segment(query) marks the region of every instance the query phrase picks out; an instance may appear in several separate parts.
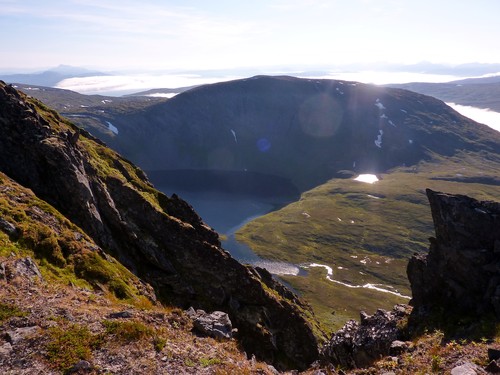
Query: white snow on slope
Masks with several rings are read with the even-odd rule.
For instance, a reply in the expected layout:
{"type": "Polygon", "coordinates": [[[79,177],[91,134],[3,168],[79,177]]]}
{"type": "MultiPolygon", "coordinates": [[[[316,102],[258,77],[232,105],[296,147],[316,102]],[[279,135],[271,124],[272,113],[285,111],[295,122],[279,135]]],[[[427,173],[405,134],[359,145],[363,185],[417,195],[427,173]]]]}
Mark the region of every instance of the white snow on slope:
{"type": "Polygon", "coordinates": [[[358,181],[372,184],[373,183],[379,180],[376,175],[372,174],[361,174],[353,180],[358,181]]]}
{"type": "Polygon", "coordinates": [[[375,102],[375,106],[376,106],[380,109],[378,110],[382,110],[386,109],[384,105],[382,104],[378,98],[377,98],[375,102]]]}
{"type": "Polygon", "coordinates": [[[236,132],[232,129],[230,129],[231,132],[233,136],[236,143],[238,143],[237,140],[236,132]]]}
{"type": "Polygon", "coordinates": [[[379,130],[379,135],[378,135],[376,140],[374,142],[377,147],[382,148],[382,142],[383,130],[379,130]]]}
{"type": "Polygon", "coordinates": [[[107,126],[108,124],[108,129],[112,132],[117,135],[118,133],[118,128],[114,126],[111,122],[107,121],[106,122],[107,126]]]}

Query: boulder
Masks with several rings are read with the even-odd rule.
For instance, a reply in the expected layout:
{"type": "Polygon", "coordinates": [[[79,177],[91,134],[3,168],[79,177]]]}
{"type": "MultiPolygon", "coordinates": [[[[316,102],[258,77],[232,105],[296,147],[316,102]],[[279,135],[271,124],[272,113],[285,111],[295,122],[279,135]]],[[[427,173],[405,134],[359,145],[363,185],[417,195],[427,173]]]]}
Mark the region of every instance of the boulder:
{"type": "Polygon", "coordinates": [[[211,313],[207,313],[203,310],[194,310],[192,307],[186,311],[187,315],[193,320],[194,328],[199,332],[204,335],[220,339],[231,339],[233,334],[232,324],[227,313],[219,311],[215,311],[211,313]]]}

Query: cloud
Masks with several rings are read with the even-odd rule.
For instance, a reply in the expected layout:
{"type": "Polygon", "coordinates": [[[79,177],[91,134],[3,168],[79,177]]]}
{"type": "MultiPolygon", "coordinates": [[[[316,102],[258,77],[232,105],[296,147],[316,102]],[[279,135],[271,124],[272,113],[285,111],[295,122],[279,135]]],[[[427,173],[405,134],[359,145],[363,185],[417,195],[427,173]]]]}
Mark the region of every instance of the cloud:
{"type": "Polygon", "coordinates": [[[486,125],[500,132],[500,113],[488,109],[476,108],[478,107],[465,106],[453,103],[445,103],[454,109],[461,114],[475,121],[486,125]]]}

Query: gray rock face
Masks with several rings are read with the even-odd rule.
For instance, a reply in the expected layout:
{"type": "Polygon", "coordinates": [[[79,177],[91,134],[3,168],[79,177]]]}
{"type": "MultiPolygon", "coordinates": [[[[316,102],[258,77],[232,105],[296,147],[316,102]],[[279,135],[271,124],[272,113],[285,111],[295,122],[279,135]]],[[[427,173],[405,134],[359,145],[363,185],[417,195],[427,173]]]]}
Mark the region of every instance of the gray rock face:
{"type": "Polygon", "coordinates": [[[410,260],[407,270],[413,297],[411,304],[418,310],[426,311],[440,309],[460,314],[477,314],[494,313],[500,318],[500,204],[493,202],[481,202],[466,196],[445,194],[428,189],[427,194],[430,204],[435,227],[436,237],[430,239],[429,253],[414,255],[410,260]]]}
{"type": "Polygon", "coordinates": [[[408,316],[408,306],[402,305],[396,305],[392,311],[387,311],[380,309],[374,314],[370,316],[361,311],[361,321],[359,322],[352,320],[348,321],[342,329],[336,332],[322,350],[322,355],[325,360],[346,368],[364,367],[369,365],[380,358],[389,354],[393,342],[399,339],[401,334],[398,328],[398,322],[408,316]]]}
{"type": "Polygon", "coordinates": [[[211,313],[207,313],[203,310],[195,310],[191,307],[187,312],[188,316],[193,320],[194,328],[204,335],[220,339],[231,339],[233,332],[232,324],[227,314],[220,311],[215,311],[211,313]]]}

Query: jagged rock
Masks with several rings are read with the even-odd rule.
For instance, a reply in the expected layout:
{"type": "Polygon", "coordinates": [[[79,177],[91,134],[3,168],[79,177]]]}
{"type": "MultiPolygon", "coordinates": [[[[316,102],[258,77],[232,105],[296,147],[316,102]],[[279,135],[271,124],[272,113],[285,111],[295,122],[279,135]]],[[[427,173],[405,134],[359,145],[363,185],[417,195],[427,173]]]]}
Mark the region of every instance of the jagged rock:
{"type": "Polygon", "coordinates": [[[497,360],[492,360],[485,368],[485,370],[489,373],[500,373],[500,366],[497,360]]]}
{"type": "Polygon", "coordinates": [[[500,318],[500,254],[497,249],[500,239],[500,204],[493,202],[481,202],[466,196],[441,193],[426,189],[435,226],[436,237],[430,239],[430,246],[428,254],[416,254],[410,259],[407,270],[413,297],[411,303],[417,311],[428,311],[440,309],[449,313],[475,315],[494,313],[500,318]]]}
{"type": "Polygon", "coordinates": [[[194,310],[192,307],[186,311],[187,315],[193,320],[194,328],[204,335],[220,339],[231,339],[233,331],[232,324],[227,314],[220,311],[215,311],[211,313],[207,313],[202,310],[194,310]]]}
{"type": "Polygon", "coordinates": [[[245,351],[273,364],[280,369],[291,368],[304,369],[318,358],[318,340],[313,332],[321,332],[313,318],[305,318],[312,315],[310,307],[276,281],[268,280],[252,268],[241,264],[222,249],[218,234],[206,225],[189,204],[176,196],[169,197],[155,190],[139,169],[123,158],[105,147],[86,131],[80,129],[77,143],[60,134],[74,133],[78,129],[54,113],[46,115],[23,94],[0,82],[0,170],[50,204],[88,234],[95,242],[155,289],[160,301],[186,308],[192,306],[210,311],[223,311],[229,314],[232,324],[238,328],[238,336],[245,351]]]}
{"type": "Polygon", "coordinates": [[[398,305],[391,311],[387,311],[380,309],[374,314],[370,316],[361,311],[361,321],[359,322],[352,320],[348,321],[341,330],[337,331],[322,349],[322,357],[326,360],[346,368],[363,367],[370,365],[374,361],[389,354],[392,343],[402,336],[397,324],[407,317],[409,313],[409,309],[403,305],[398,305]]]}
{"type": "Polygon", "coordinates": [[[491,361],[500,359],[500,350],[498,349],[492,348],[488,348],[487,355],[488,353],[488,359],[491,361]]]}

